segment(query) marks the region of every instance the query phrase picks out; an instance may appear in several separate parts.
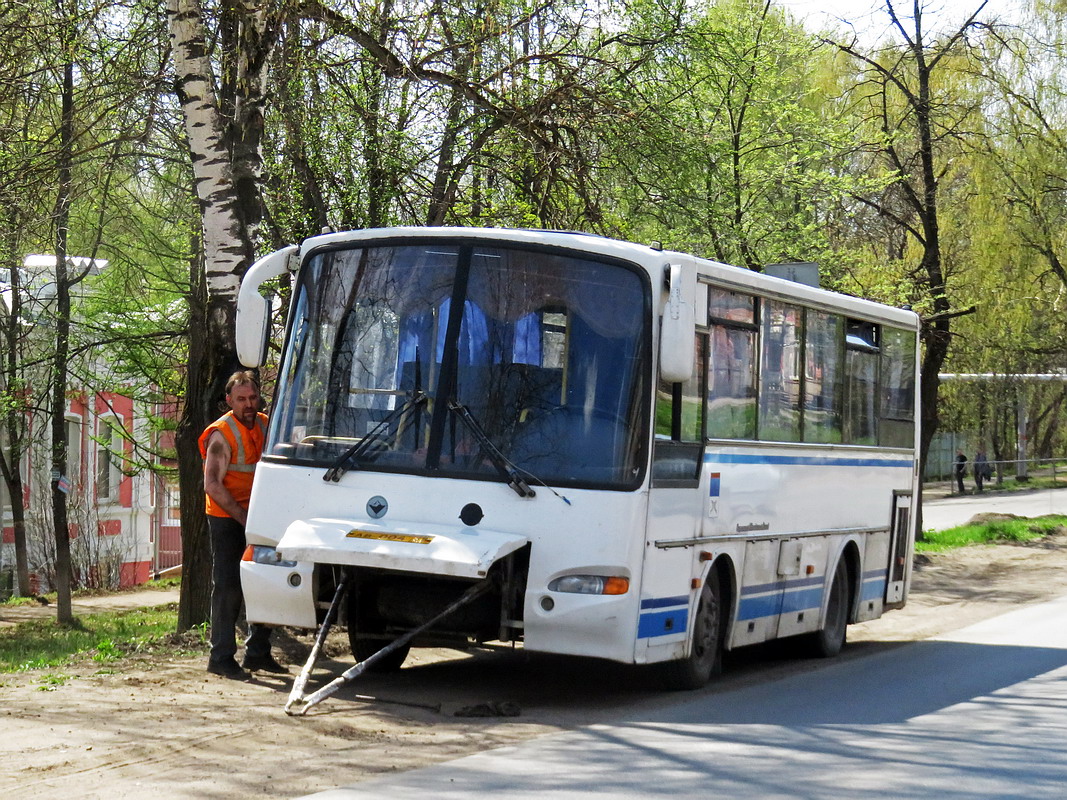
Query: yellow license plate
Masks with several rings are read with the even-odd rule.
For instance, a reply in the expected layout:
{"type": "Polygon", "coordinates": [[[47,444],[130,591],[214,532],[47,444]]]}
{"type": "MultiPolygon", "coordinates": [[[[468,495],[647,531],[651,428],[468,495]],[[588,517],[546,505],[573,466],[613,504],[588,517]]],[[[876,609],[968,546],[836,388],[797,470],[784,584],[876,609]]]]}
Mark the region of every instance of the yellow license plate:
{"type": "Polygon", "coordinates": [[[422,544],[429,544],[434,537],[430,536],[399,534],[353,529],[346,534],[346,538],[355,538],[409,543],[422,544]]]}

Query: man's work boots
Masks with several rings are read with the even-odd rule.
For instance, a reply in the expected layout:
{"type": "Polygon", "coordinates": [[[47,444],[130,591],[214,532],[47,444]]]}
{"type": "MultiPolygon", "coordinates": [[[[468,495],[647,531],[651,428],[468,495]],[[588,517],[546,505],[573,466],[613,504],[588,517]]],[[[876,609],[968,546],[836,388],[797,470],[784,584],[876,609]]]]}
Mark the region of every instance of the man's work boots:
{"type": "Polygon", "coordinates": [[[250,679],[250,675],[243,669],[239,666],[233,658],[229,658],[221,661],[209,661],[207,671],[210,673],[218,675],[228,679],[245,681],[250,679]]]}
{"type": "Polygon", "coordinates": [[[243,668],[251,672],[258,671],[280,674],[288,674],[288,669],[280,664],[269,653],[261,656],[245,656],[242,663],[243,668]]]}

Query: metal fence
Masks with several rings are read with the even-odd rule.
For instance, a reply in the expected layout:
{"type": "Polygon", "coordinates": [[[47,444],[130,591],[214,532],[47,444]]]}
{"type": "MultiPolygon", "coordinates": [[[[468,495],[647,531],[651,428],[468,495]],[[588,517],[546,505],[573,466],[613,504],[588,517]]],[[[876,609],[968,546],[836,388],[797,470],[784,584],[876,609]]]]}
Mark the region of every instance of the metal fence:
{"type": "MultiPolygon", "coordinates": [[[[1060,484],[1067,488],[1067,457],[1050,459],[1028,459],[1024,462],[1015,459],[1007,460],[987,460],[992,476],[983,481],[985,485],[994,487],[1006,483],[1031,483],[1045,487],[1060,484]]],[[[976,480],[974,455],[969,453],[965,468],[964,480],[966,486],[973,486],[976,480]]],[[[946,473],[926,480],[941,480],[956,483],[955,462],[946,473]]],[[[927,476],[931,475],[928,468],[927,476]]]]}
{"type": "MultiPolygon", "coordinates": [[[[977,437],[954,432],[943,432],[936,435],[931,443],[923,477],[923,481],[955,480],[955,465],[957,454],[961,449],[967,458],[967,479],[973,479],[977,437]]],[[[1012,479],[1019,477],[1023,479],[1055,478],[1057,474],[1067,479],[1067,456],[1048,459],[1027,458],[1020,461],[1016,458],[997,461],[991,458],[991,454],[987,450],[988,461],[993,471],[993,481],[1012,479]]]]}

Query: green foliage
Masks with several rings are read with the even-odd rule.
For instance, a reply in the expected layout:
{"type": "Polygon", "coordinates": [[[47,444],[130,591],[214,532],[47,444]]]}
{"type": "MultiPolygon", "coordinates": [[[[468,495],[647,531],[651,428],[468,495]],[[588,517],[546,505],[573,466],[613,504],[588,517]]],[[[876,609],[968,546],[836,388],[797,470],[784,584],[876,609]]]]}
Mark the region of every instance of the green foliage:
{"type": "Polygon", "coordinates": [[[965,525],[941,531],[928,531],[924,533],[924,540],[916,542],[916,552],[940,552],[959,547],[978,544],[1013,543],[1022,543],[1040,539],[1067,526],[1067,516],[1050,515],[1039,518],[1000,520],[974,525],[965,525]]]}
{"type": "Polygon", "coordinates": [[[0,605],[15,607],[22,606],[29,606],[36,605],[39,601],[34,597],[14,596],[0,602],[0,605]]]}
{"type": "Polygon", "coordinates": [[[93,660],[101,662],[118,660],[123,654],[111,639],[101,639],[96,646],[96,652],[91,656],[93,660]]]}
{"type": "Polygon", "coordinates": [[[174,647],[186,651],[199,651],[205,646],[205,630],[201,627],[193,635],[177,641],[173,633],[177,619],[176,606],[171,604],[142,610],[95,614],[82,617],[79,626],[70,628],[57,625],[53,620],[31,621],[0,631],[0,672],[40,669],[61,666],[80,656],[87,656],[98,662],[116,661],[136,653],[166,647],[174,647]]]}

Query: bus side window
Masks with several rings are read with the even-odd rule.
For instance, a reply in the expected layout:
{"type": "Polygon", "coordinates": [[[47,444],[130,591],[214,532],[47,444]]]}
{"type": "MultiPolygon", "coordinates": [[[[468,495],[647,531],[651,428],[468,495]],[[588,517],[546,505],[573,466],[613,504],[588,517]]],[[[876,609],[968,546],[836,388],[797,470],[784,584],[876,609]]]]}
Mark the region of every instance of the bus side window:
{"type": "Polygon", "coordinates": [[[655,418],[655,435],[652,476],[654,486],[695,487],[699,480],[699,472],[703,455],[704,431],[704,398],[706,390],[707,336],[697,332],[695,344],[695,365],[692,378],[684,383],[668,383],[660,380],[657,390],[655,418]]]}
{"type": "Polygon", "coordinates": [[[753,296],[736,293],[708,286],[708,313],[710,325],[706,392],[707,436],[714,439],[756,439],[756,385],[758,300],[753,296]]]}
{"type": "Polygon", "coordinates": [[[707,335],[697,332],[695,344],[695,362],[692,379],[684,383],[670,383],[660,380],[657,389],[655,423],[655,438],[687,442],[704,442],[704,397],[707,362],[705,355],[707,346],[707,335]]]}
{"type": "Polygon", "coordinates": [[[845,395],[845,443],[871,445],[877,444],[877,383],[879,352],[879,326],[873,323],[849,319],[846,324],[845,395]]]}
{"type": "Polygon", "coordinates": [[[757,433],[760,440],[790,442],[800,441],[800,405],[801,311],[799,307],[774,300],[764,300],[761,318],[761,358],[759,380],[759,412],[757,433]]]}
{"type": "Polygon", "coordinates": [[[844,319],[839,315],[807,309],[806,313],[805,336],[805,393],[803,413],[803,437],[805,442],[826,443],[840,443],[843,437],[844,375],[843,331],[844,319]]]}
{"type": "Polygon", "coordinates": [[[880,381],[881,400],[878,433],[880,445],[894,447],[912,447],[914,442],[915,336],[914,332],[883,327],[882,359],[880,381]]]}

